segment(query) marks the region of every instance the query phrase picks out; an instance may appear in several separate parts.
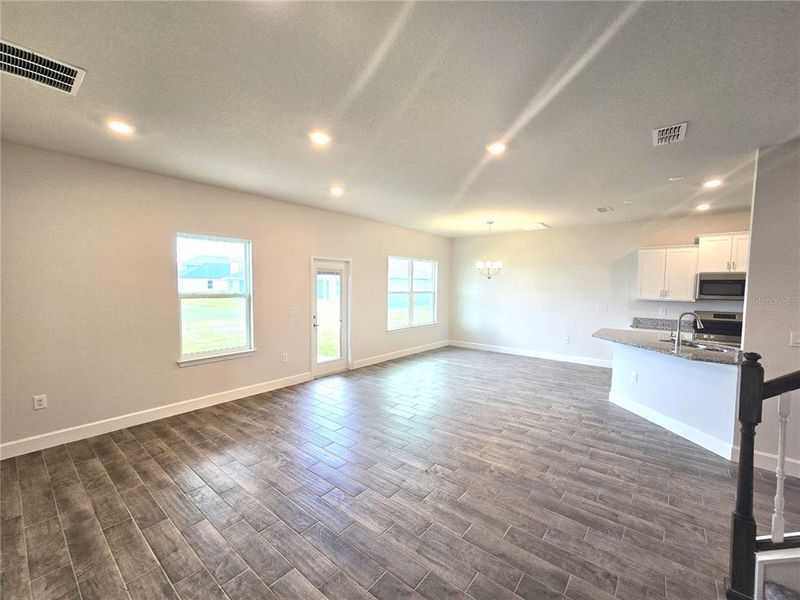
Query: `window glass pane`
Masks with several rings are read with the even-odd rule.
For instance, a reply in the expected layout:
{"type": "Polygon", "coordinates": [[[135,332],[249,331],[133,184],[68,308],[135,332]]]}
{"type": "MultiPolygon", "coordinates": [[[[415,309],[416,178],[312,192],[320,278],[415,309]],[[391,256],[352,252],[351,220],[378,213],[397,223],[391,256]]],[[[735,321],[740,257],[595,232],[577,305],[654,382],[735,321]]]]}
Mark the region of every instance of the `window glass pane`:
{"type": "Polygon", "coordinates": [[[388,293],[388,329],[395,329],[409,326],[409,294],[405,293],[388,293]]]}
{"type": "Polygon", "coordinates": [[[410,260],[402,258],[394,258],[390,257],[388,260],[388,292],[410,291],[410,267],[410,260]]]}
{"type": "Polygon", "coordinates": [[[416,325],[424,324],[433,322],[435,317],[434,310],[434,295],[432,292],[414,293],[413,318],[413,324],[416,325]]]}
{"type": "Polygon", "coordinates": [[[434,262],[426,260],[414,260],[413,265],[413,287],[414,291],[434,291],[434,262]]]}
{"type": "Polygon", "coordinates": [[[239,297],[231,298],[181,298],[182,344],[182,355],[197,353],[245,348],[249,347],[247,298],[239,297]]]}
{"type": "Polygon", "coordinates": [[[246,273],[246,242],[220,240],[177,236],[178,286],[180,293],[201,293],[205,294],[222,293],[247,293],[248,280],[246,273]]]}

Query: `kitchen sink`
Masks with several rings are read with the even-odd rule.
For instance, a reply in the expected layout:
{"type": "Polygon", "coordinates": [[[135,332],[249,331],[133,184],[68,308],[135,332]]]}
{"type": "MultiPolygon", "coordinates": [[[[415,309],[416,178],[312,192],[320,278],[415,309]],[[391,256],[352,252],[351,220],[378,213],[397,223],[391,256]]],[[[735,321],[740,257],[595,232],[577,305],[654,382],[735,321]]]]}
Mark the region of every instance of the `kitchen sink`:
{"type": "MultiPolygon", "coordinates": [[[[728,352],[737,352],[740,350],[734,347],[724,346],[698,342],[693,340],[685,340],[681,342],[681,347],[693,348],[694,349],[705,350],[711,352],[719,352],[723,353],[728,352]]],[[[664,343],[669,343],[674,345],[675,341],[674,339],[662,339],[658,341],[664,343]]]]}

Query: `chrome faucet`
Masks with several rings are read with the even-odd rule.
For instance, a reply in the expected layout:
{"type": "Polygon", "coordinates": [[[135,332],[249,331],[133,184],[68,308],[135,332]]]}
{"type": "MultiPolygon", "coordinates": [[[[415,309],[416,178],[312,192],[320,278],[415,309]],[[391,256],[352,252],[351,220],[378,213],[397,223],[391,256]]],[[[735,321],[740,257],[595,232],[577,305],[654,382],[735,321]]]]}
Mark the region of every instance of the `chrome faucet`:
{"type": "Polygon", "coordinates": [[[704,326],[700,318],[696,313],[690,311],[686,311],[680,315],[677,321],[677,328],[675,336],[675,346],[674,351],[676,355],[680,353],[681,339],[681,330],[682,320],[685,316],[689,315],[693,316],[696,320],[696,325],[698,329],[703,329],[704,326]]]}

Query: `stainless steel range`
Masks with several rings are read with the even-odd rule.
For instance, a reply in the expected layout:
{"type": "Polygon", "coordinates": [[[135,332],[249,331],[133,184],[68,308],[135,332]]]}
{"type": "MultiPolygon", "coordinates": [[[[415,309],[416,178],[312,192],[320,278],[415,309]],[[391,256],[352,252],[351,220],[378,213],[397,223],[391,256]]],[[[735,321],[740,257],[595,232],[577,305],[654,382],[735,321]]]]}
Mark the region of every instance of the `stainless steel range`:
{"type": "Polygon", "coordinates": [[[743,313],[739,312],[707,311],[696,311],[697,315],[703,323],[704,327],[696,332],[695,339],[740,347],[742,339],[743,313]]]}

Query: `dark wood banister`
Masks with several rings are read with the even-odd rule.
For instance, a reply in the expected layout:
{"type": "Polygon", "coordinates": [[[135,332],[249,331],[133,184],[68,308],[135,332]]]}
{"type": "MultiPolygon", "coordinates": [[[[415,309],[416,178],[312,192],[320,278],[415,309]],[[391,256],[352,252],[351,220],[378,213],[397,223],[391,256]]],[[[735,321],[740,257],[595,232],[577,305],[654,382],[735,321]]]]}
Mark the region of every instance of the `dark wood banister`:
{"type": "Polygon", "coordinates": [[[754,448],[755,431],[762,418],[762,408],[764,399],[800,389],[800,370],[764,382],[764,371],[759,361],[762,357],[756,353],[745,353],[740,369],[739,400],[738,418],[741,425],[740,447],[735,508],[731,518],[731,544],[729,572],[730,576],[726,594],[728,600],[752,600],[754,595],[756,539],[756,524],[753,514],[754,448]]]}
{"type": "Polygon", "coordinates": [[[763,399],[767,399],[773,397],[796,390],[800,389],[800,370],[798,370],[770,380],[764,383],[763,390],[763,399]]]}

